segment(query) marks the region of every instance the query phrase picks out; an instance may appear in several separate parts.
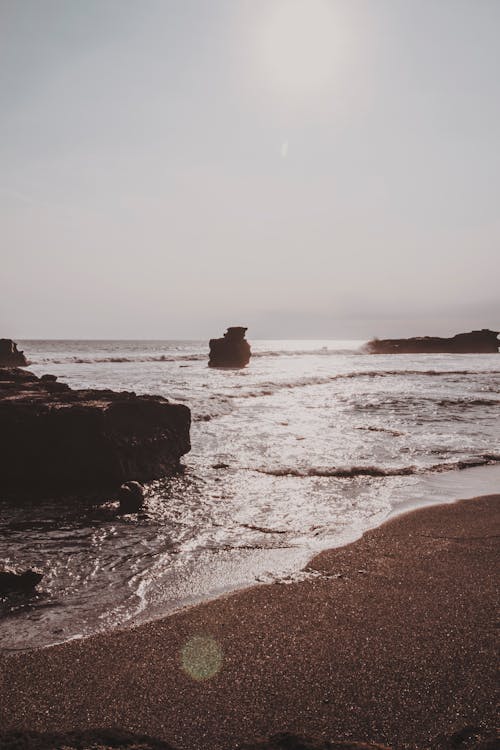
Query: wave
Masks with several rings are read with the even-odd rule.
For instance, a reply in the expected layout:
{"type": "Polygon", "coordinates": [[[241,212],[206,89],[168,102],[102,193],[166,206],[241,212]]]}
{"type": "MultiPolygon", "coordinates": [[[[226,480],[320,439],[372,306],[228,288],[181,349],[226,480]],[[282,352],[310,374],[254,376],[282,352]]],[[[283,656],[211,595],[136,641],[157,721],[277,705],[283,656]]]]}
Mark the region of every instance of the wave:
{"type": "MultiPolygon", "coordinates": [[[[111,363],[124,363],[131,362],[135,363],[152,362],[201,361],[208,361],[208,352],[203,354],[155,355],[119,356],[101,356],[89,357],[74,355],[51,357],[34,357],[29,360],[29,365],[50,364],[88,364],[111,363]]],[[[280,351],[274,351],[252,352],[252,358],[266,358],[290,356],[304,356],[308,355],[317,356],[344,354],[358,354],[353,350],[305,350],[289,351],[284,350],[280,351]]]]}
{"type": "Polygon", "coordinates": [[[357,430],[362,430],[366,431],[386,433],[396,437],[403,436],[405,433],[398,430],[383,427],[373,426],[358,426],[354,428],[357,430]]]}
{"type": "MultiPolygon", "coordinates": [[[[46,357],[32,358],[28,361],[30,365],[48,364],[89,364],[112,363],[125,363],[130,362],[134,363],[159,362],[193,361],[208,361],[208,350],[207,353],[202,354],[182,355],[151,355],[125,356],[88,357],[75,355],[62,357],[46,357]]],[[[304,356],[308,355],[319,356],[345,354],[358,354],[358,352],[351,350],[340,350],[319,350],[275,351],[253,352],[251,358],[266,358],[288,356],[304,356]]]]}
{"type": "Polygon", "coordinates": [[[54,364],[79,364],[124,363],[168,362],[189,361],[202,361],[207,359],[207,356],[194,354],[190,355],[185,354],[176,356],[158,355],[145,356],[139,355],[136,357],[114,356],[106,357],[85,357],[71,356],[59,358],[48,358],[30,359],[29,365],[54,364]]]}
{"type": "Polygon", "coordinates": [[[252,358],[291,356],[295,357],[306,356],[321,356],[344,355],[362,355],[363,353],[360,348],[356,349],[345,348],[335,349],[329,349],[325,347],[315,349],[281,350],[273,350],[252,352],[252,358]]]}
{"type": "Polygon", "coordinates": [[[407,408],[408,406],[421,407],[428,405],[447,408],[452,407],[459,407],[462,409],[479,406],[500,406],[500,399],[478,398],[471,397],[455,398],[438,398],[430,396],[421,395],[417,396],[407,395],[400,397],[386,397],[382,394],[379,400],[355,402],[354,408],[363,411],[368,409],[372,410],[393,408],[391,409],[397,409],[401,407],[407,408]]]}
{"type": "Polygon", "coordinates": [[[406,476],[431,472],[440,472],[465,469],[475,467],[500,463],[500,455],[494,454],[482,454],[477,456],[448,463],[435,464],[429,467],[417,467],[413,465],[395,468],[372,466],[332,467],[312,467],[305,469],[301,469],[290,467],[284,467],[272,469],[262,468],[252,469],[256,472],[272,476],[306,478],[317,477],[352,478],[360,476],[379,477],[406,476]]]}
{"type": "Polygon", "coordinates": [[[494,406],[492,405],[500,406],[500,399],[472,398],[465,398],[461,399],[444,399],[436,400],[435,403],[440,406],[455,406],[464,407],[485,405],[486,406],[494,406]]]}
{"type": "MultiPolygon", "coordinates": [[[[325,385],[338,380],[361,378],[374,378],[416,376],[432,377],[463,376],[500,375],[500,371],[454,370],[439,371],[433,370],[374,370],[370,371],[354,371],[325,376],[312,376],[286,382],[275,382],[271,381],[263,383],[259,389],[228,394],[228,398],[254,398],[272,395],[279,390],[307,387],[318,385],[325,385]]],[[[244,386],[234,386],[236,391],[244,386]]]]}

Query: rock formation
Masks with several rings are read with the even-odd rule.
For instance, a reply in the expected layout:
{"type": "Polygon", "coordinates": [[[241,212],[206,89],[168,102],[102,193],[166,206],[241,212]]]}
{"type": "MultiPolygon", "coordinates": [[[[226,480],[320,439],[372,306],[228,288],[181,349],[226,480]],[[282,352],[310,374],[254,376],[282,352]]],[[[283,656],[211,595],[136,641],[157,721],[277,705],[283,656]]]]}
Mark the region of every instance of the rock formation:
{"type": "Polygon", "coordinates": [[[229,327],[222,338],[212,339],[209,342],[210,351],[209,358],[209,366],[214,367],[222,367],[241,368],[246,366],[250,359],[251,353],[250,346],[245,338],[247,327],[229,327]]]}
{"type": "Polygon", "coordinates": [[[116,728],[103,728],[101,729],[79,729],[63,733],[28,731],[20,731],[0,732],[0,750],[175,750],[170,744],[162,740],[116,728]]]}
{"type": "MultiPolygon", "coordinates": [[[[63,733],[28,731],[14,731],[0,732],[0,749],[5,750],[175,750],[173,746],[163,740],[129,732],[118,728],[104,728],[102,729],[81,729],[63,733]]],[[[282,733],[265,739],[258,739],[249,743],[235,742],[233,746],[245,750],[390,750],[385,746],[377,743],[348,740],[341,741],[322,737],[307,737],[286,733],[282,733]]],[[[443,736],[444,745],[431,740],[424,746],[426,750],[498,750],[498,731],[471,727],[473,734],[469,733],[462,738],[463,732],[449,736],[443,736]]]]}
{"type": "Polygon", "coordinates": [[[43,578],[43,574],[36,570],[30,569],[20,572],[10,568],[5,568],[0,571],[0,596],[5,596],[14,593],[27,593],[32,591],[43,578]]]}
{"type": "Polygon", "coordinates": [[[265,739],[259,739],[241,746],[241,750],[389,750],[391,749],[379,744],[351,741],[338,741],[317,737],[301,736],[285,732],[277,734],[265,739]]]}
{"type": "Polygon", "coordinates": [[[39,378],[30,372],[16,368],[0,370],[0,493],[26,490],[39,495],[45,491],[66,492],[86,488],[90,489],[113,488],[128,480],[148,480],[171,474],[178,469],[180,457],[190,450],[190,410],[186,405],[174,404],[160,396],[137,396],[133,393],[107,390],[73,390],[52,376],[39,378]]]}
{"type": "Polygon", "coordinates": [[[16,343],[10,339],[0,339],[0,367],[23,367],[28,365],[27,360],[22,351],[18,351],[16,343]]]}
{"type": "Polygon", "coordinates": [[[498,353],[499,341],[497,332],[486,329],[478,331],[472,331],[468,333],[461,333],[449,338],[431,337],[427,336],[404,339],[390,339],[382,340],[375,338],[366,344],[365,349],[368,353],[377,354],[418,353],[498,353]]]}
{"type": "Polygon", "coordinates": [[[122,484],[119,490],[118,497],[121,513],[134,513],[138,511],[142,508],[144,501],[144,490],[141,484],[135,481],[129,481],[122,484]]]}

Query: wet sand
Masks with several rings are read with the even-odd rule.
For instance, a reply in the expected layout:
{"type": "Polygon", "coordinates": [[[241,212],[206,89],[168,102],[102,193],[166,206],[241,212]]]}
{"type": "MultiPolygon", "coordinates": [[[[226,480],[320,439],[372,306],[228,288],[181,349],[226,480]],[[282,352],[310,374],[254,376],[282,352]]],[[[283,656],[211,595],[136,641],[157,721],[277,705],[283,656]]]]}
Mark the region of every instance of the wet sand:
{"type": "Polygon", "coordinates": [[[412,511],[390,521],[350,545],[321,553],[308,566],[309,575],[301,582],[254,587],[138,627],[23,654],[0,657],[0,726],[2,730],[64,731],[113,727],[165,739],[177,748],[212,750],[234,748],[244,741],[286,730],[334,739],[379,742],[395,748],[428,748],[441,733],[447,736],[470,725],[495,726],[495,629],[497,610],[498,539],[500,534],[500,494],[412,511]]]}

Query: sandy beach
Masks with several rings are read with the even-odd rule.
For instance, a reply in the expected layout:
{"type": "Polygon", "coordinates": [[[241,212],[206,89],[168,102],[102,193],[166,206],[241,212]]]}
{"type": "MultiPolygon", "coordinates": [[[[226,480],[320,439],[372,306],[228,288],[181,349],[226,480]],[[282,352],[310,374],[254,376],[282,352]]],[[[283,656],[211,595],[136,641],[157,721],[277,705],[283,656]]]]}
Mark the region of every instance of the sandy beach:
{"type": "Polygon", "coordinates": [[[354,544],[322,553],[311,561],[302,581],[289,584],[262,585],[185,610],[146,625],[31,652],[1,657],[2,694],[0,722],[3,731],[63,732],[111,727],[160,738],[179,748],[224,750],[282,731],[311,735],[327,739],[378,742],[394,748],[425,748],[439,745],[438,736],[448,736],[472,726],[489,732],[495,724],[495,622],[500,496],[494,495],[425,508],[402,515],[369,532],[354,544]]]}

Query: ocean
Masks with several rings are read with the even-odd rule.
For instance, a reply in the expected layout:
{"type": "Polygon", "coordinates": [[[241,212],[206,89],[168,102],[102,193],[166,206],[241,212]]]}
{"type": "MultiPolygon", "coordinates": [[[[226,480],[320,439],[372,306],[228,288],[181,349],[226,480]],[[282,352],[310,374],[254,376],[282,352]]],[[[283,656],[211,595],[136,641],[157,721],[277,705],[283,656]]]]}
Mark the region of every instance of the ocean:
{"type": "Polygon", "coordinates": [[[0,496],[0,560],[20,568],[36,566],[45,574],[38,592],[30,597],[0,601],[0,647],[11,650],[39,647],[155,618],[177,609],[253,583],[272,582],[283,585],[314,573],[301,570],[317,551],[353,540],[394,513],[421,504],[495,492],[500,489],[500,357],[496,355],[363,355],[361,341],[261,341],[251,341],[253,355],[249,366],[242,370],[209,369],[207,341],[19,341],[35,374],[52,373],[72,387],[108,388],[160,395],[188,405],[192,411],[191,452],[184,457],[181,475],[147,483],[144,511],[119,517],[111,505],[97,506],[82,498],[65,501],[49,498],[20,507],[10,499],[0,496]]]}

